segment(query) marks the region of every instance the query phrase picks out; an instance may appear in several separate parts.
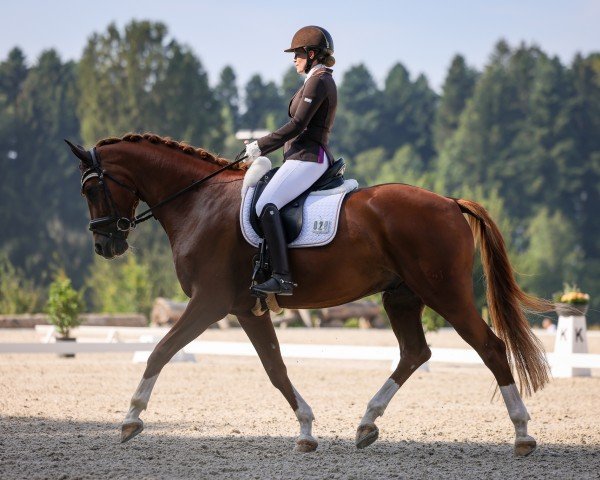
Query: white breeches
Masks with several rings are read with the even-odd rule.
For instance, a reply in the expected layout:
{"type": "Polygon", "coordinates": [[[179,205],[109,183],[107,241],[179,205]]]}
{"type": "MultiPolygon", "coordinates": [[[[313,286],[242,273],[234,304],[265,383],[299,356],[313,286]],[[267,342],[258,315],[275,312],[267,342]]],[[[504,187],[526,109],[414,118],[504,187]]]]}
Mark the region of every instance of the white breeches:
{"type": "Polygon", "coordinates": [[[279,209],[289,203],[310,187],[329,167],[329,162],[325,154],[323,163],[303,161],[290,159],[285,161],[265,188],[256,205],[256,213],[260,217],[263,209],[266,204],[272,203],[279,209]]]}

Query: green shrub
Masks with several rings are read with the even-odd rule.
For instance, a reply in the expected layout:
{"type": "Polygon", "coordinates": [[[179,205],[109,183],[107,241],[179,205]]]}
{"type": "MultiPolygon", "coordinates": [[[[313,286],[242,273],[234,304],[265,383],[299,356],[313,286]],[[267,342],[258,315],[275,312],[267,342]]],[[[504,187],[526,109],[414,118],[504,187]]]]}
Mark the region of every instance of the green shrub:
{"type": "Polygon", "coordinates": [[[49,316],[49,320],[56,328],[62,337],[69,337],[70,330],[80,325],[82,321],[79,315],[83,309],[83,302],[81,293],[73,289],[70,279],[63,273],[60,273],[50,286],[48,302],[46,309],[49,316]]]}
{"type": "Polygon", "coordinates": [[[428,307],[425,307],[422,317],[422,322],[425,332],[431,332],[436,331],[440,328],[444,326],[446,323],[445,319],[428,307]]]}
{"type": "Polygon", "coordinates": [[[42,297],[41,290],[35,286],[33,282],[25,278],[23,272],[19,269],[15,268],[6,254],[0,252],[0,314],[9,314],[30,313],[38,311],[42,306],[42,297]]]}
{"type": "Polygon", "coordinates": [[[360,324],[359,323],[359,319],[357,318],[350,318],[346,320],[343,327],[346,328],[352,328],[354,329],[359,328],[360,324]]]}
{"type": "MultiPolygon", "coordinates": [[[[109,261],[97,257],[94,261],[91,273],[87,280],[86,285],[89,289],[94,310],[106,313],[121,313],[138,312],[148,315],[151,310],[153,299],[149,265],[140,262],[136,256],[131,254],[109,261]]],[[[156,277],[153,271],[152,278],[156,277]]]]}

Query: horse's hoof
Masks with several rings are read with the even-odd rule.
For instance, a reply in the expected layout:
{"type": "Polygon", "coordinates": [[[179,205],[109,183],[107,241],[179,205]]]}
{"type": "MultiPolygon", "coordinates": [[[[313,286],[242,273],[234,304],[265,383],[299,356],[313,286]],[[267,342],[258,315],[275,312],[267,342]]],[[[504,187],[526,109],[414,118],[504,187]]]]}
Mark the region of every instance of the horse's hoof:
{"type": "Polygon", "coordinates": [[[305,453],[313,452],[317,449],[318,443],[313,437],[303,437],[296,440],[296,445],[294,449],[296,452],[305,453]]]}
{"type": "Polygon", "coordinates": [[[365,448],[373,443],[377,440],[379,435],[379,431],[378,427],[374,424],[367,424],[363,425],[359,425],[356,435],[356,447],[359,449],[365,448]]]}
{"type": "Polygon", "coordinates": [[[515,448],[514,452],[516,457],[522,457],[526,456],[530,454],[535,450],[537,445],[536,441],[533,437],[529,436],[518,438],[515,442],[515,448]]]}
{"type": "Polygon", "coordinates": [[[121,432],[121,444],[129,440],[137,435],[143,431],[144,426],[142,420],[138,419],[137,421],[125,423],[122,425],[121,432]]]}

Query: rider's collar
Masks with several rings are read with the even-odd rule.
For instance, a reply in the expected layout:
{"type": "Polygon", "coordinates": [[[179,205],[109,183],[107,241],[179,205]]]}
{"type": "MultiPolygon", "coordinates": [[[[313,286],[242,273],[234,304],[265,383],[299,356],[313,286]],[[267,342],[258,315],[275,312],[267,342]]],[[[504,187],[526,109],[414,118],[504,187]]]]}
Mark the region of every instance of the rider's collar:
{"type": "Polygon", "coordinates": [[[315,63],[317,64],[314,64],[304,80],[304,83],[317,71],[323,68],[326,68],[325,65],[319,63],[315,63]]]}

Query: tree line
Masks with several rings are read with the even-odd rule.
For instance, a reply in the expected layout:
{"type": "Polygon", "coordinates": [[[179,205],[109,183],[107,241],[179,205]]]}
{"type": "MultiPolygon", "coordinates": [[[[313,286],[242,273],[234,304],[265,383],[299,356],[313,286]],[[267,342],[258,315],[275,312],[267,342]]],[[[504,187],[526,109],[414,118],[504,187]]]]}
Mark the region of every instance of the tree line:
{"type": "MultiPolygon", "coordinates": [[[[145,227],[132,237],[133,253],[118,261],[108,262],[93,258],[87,208],[79,195],[79,171],[61,139],[68,138],[90,146],[103,137],[148,131],[186,141],[230,158],[244,146],[234,137],[237,129],[275,129],[286,121],[288,100],[303,81],[291,67],[277,84],[254,74],[240,91],[234,68],[224,67],[213,86],[197,54],[170,36],[165,24],[135,20],[120,30],[114,25],[90,36],[79,61],[65,61],[52,49],[43,52],[32,66],[17,46],[0,63],[0,225],[0,309],[27,310],[39,306],[40,293],[56,269],[64,269],[79,286],[87,286],[90,308],[111,311],[135,310],[148,311],[155,295],[182,296],[175,279],[168,243],[158,226],[145,227]]],[[[483,203],[497,220],[509,246],[520,284],[528,291],[548,298],[566,282],[575,282],[592,295],[592,309],[600,307],[596,292],[600,289],[600,54],[578,55],[567,66],[535,45],[512,46],[499,40],[482,72],[470,66],[460,54],[452,59],[440,94],[434,91],[423,74],[414,78],[400,62],[391,67],[380,87],[363,63],[337,74],[339,105],[330,148],[348,162],[347,176],[357,178],[362,186],[390,182],[410,183],[449,196],[469,198],[483,203]]],[[[483,307],[484,295],[480,265],[475,273],[477,301],[483,307]]],[[[600,320],[593,310],[589,319],[600,320]]]]}

